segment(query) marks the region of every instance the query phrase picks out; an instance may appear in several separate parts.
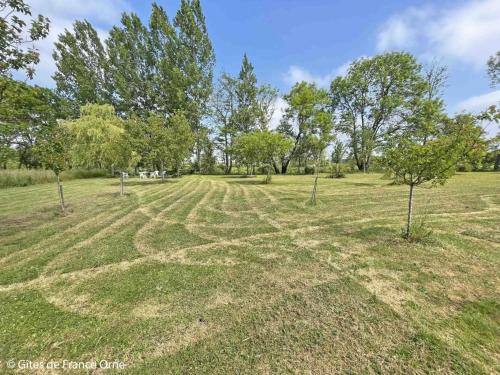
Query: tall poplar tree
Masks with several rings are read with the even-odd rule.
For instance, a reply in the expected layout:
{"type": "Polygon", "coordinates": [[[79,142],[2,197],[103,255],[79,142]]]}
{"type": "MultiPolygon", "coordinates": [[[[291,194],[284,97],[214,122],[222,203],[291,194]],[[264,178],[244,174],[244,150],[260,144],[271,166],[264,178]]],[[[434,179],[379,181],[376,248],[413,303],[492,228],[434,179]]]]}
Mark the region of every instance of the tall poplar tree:
{"type": "Polygon", "coordinates": [[[96,31],[88,21],[76,21],[73,25],[73,31],[66,30],[58,36],[53,54],[57,69],[52,77],[56,84],[57,92],[74,103],[74,109],[76,113],[81,105],[95,103],[103,104],[111,102],[112,91],[108,68],[108,60],[106,51],[96,31]]]}
{"type": "Polygon", "coordinates": [[[177,86],[175,92],[174,102],[178,103],[173,107],[183,111],[195,135],[195,150],[197,163],[199,167],[202,145],[202,120],[208,113],[208,103],[212,90],[213,69],[215,62],[215,54],[208,33],[205,20],[199,0],[181,0],[180,8],[177,12],[173,23],[176,29],[176,47],[173,54],[174,64],[172,78],[177,86]]]}

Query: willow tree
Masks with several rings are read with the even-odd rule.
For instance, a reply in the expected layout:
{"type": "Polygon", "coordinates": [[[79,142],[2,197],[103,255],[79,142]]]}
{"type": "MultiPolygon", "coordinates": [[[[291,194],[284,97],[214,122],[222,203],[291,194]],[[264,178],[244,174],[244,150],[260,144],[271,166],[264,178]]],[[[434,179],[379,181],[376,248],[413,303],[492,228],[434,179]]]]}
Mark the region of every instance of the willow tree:
{"type": "Polygon", "coordinates": [[[109,168],[114,173],[115,168],[124,168],[123,159],[128,157],[123,154],[129,151],[126,144],[124,123],[123,120],[116,116],[114,108],[110,105],[104,105],[90,104],[81,107],[80,112],[80,117],[74,120],[64,122],[64,125],[73,136],[74,140],[70,149],[73,165],[88,168],[109,168]]]}

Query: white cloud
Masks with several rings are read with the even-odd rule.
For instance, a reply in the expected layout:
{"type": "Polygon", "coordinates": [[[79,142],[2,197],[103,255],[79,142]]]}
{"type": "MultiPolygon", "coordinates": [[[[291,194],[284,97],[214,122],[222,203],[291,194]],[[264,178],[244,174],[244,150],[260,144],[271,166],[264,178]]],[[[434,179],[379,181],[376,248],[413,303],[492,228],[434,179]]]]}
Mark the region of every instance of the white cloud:
{"type": "Polygon", "coordinates": [[[283,76],[283,81],[287,84],[291,86],[298,82],[306,81],[304,82],[314,83],[320,87],[324,88],[328,88],[333,79],[338,76],[343,75],[347,73],[348,68],[352,61],[347,61],[347,62],[338,67],[334,69],[329,73],[324,75],[315,75],[311,73],[306,69],[295,65],[290,66],[287,72],[283,76]]]}
{"type": "MultiPolygon", "coordinates": [[[[122,12],[126,11],[130,11],[131,7],[127,0],[109,0],[105,1],[99,0],[30,0],[30,4],[33,15],[42,14],[50,19],[50,32],[47,38],[35,44],[40,53],[40,62],[36,67],[36,75],[33,82],[44,86],[54,86],[51,76],[55,70],[55,64],[52,58],[53,47],[58,35],[66,29],[71,30],[75,20],[81,20],[86,19],[90,21],[101,37],[106,37],[108,30],[113,25],[119,22],[122,12]]],[[[20,73],[14,75],[19,78],[25,77],[20,73]]]]}
{"type": "Polygon", "coordinates": [[[460,102],[456,106],[456,112],[465,111],[476,113],[485,109],[492,105],[500,105],[500,90],[498,90],[485,94],[471,97],[460,102]]]}
{"type": "Polygon", "coordinates": [[[282,98],[278,97],[275,102],[274,106],[275,110],[274,109],[273,115],[270,121],[269,126],[272,130],[276,129],[280,123],[281,119],[283,116],[288,106],[287,102],[282,98]]]}
{"type": "Polygon", "coordinates": [[[500,0],[468,0],[453,7],[441,8],[426,6],[418,8],[412,7],[401,13],[393,16],[384,23],[377,37],[377,47],[379,51],[395,49],[415,48],[423,54],[449,58],[471,64],[477,67],[483,67],[488,57],[495,52],[500,44],[500,0]]]}

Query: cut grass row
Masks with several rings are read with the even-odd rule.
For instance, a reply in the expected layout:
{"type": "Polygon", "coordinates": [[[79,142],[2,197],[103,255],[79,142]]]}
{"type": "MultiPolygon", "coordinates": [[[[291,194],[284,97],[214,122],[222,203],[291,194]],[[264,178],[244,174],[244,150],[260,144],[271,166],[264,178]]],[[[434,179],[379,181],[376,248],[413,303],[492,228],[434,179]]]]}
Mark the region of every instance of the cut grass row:
{"type": "Polygon", "coordinates": [[[498,175],[489,173],[457,175],[447,186],[417,190],[417,209],[428,214],[435,233],[426,243],[408,243],[398,237],[404,214],[406,187],[389,185],[377,175],[352,176],[345,180],[320,179],[318,207],[307,205],[312,179],[307,177],[274,177],[272,185],[260,185],[249,179],[191,176],[161,184],[129,182],[127,197],[119,198],[115,180],[70,181],[65,185],[71,210],[67,216],[56,215],[57,197],[51,186],[39,185],[31,194],[12,188],[10,197],[0,190],[1,223],[10,228],[2,232],[0,260],[0,359],[121,360],[128,364],[127,372],[140,374],[173,373],[271,373],[294,372],[331,373],[494,373],[498,362],[499,310],[499,249],[497,228],[500,224],[498,175]]]}

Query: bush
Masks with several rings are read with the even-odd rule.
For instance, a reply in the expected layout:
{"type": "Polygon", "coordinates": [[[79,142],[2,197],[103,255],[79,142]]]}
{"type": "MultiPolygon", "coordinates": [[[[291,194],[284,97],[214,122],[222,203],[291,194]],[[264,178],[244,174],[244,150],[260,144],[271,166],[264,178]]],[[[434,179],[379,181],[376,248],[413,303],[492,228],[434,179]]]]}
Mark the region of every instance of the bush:
{"type": "Polygon", "coordinates": [[[309,175],[315,174],[316,170],[316,167],[313,165],[306,165],[304,168],[304,174],[311,174],[309,175]]]}
{"type": "Polygon", "coordinates": [[[95,178],[99,178],[108,177],[110,176],[107,170],[101,169],[73,169],[71,170],[65,171],[61,174],[61,178],[66,180],[71,179],[78,179],[95,178]]]}

